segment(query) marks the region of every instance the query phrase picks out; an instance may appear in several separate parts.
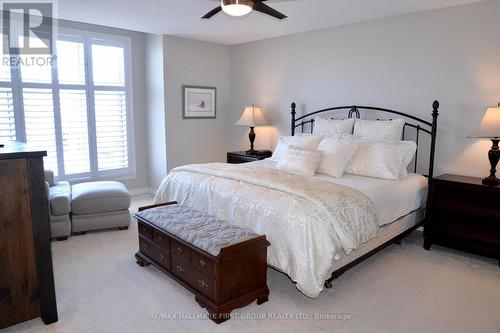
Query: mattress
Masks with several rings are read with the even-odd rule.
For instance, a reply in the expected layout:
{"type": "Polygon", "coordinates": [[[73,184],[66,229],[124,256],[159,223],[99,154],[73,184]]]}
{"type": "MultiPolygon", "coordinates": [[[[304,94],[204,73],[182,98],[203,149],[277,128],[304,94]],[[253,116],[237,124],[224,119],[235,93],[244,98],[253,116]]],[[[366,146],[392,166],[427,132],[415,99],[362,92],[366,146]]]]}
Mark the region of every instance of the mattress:
{"type": "Polygon", "coordinates": [[[369,241],[362,244],[356,250],[352,251],[349,255],[341,254],[341,257],[333,263],[331,270],[333,272],[352,262],[357,259],[406,231],[423,221],[425,217],[425,207],[423,207],[397,219],[397,220],[383,226],[379,228],[377,236],[369,241]]]}
{"type": "MultiPolygon", "coordinates": [[[[336,178],[324,175],[316,175],[315,178],[354,188],[366,195],[373,201],[376,211],[378,225],[381,226],[391,223],[404,216],[424,206],[427,200],[428,188],[428,183],[427,178],[419,174],[409,173],[407,177],[402,178],[399,180],[390,180],[344,174],[341,178],[336,178]]],[[[276,162],[269,159],[259,161],[251,162],[254,165],[267,168],[276,168],[276,162]]]]}

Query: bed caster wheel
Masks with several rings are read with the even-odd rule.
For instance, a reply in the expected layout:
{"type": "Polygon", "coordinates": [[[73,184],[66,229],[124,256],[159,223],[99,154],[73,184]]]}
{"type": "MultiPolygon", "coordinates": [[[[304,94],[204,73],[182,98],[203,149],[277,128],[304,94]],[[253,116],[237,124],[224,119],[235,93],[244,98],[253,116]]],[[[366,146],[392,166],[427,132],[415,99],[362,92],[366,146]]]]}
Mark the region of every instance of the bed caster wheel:
{"type": "Polygon", "coordinates": [[[333,282],[330,280],[325,281],[325,285],[324,283],[325,288],[330,289],[334,288],[333,287],[333,282]]]}

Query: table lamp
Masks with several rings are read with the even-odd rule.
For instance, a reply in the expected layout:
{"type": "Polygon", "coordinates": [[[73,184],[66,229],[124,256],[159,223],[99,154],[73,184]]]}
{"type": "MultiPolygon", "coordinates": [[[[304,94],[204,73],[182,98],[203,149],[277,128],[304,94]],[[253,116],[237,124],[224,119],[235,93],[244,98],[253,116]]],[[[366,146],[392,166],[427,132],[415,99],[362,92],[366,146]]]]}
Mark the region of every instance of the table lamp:
{"type": "Polygon", "coordinates": [[[488,155],[491,166],[490,175],[482,180],[483,185],[498,186],[500,183],[499,179],[496,176],[496,167],[499,161],[500,157],[499,143],[500,139],[500,102],[497,107],[492,107],[488,108],[479,125],[470,137],[479,138],[490,138],[493,144],[488,155]]]}
{"type": "Polygon", "coordinates": [[[254,143],[256,135],[255,136],[254,127],[259,126],[266,125],[267,122],[263,115],[261,108],[255,107],[252,103],[252,106],[246,107],[243,112],[242,117],[241,115],[240,119],[234,124],[240,126],[245,126],[250,127],[249,137],[250,143],[250,150],[246,151],[246,155],[253,155],[258,152],[254,149],[254,143]]]}

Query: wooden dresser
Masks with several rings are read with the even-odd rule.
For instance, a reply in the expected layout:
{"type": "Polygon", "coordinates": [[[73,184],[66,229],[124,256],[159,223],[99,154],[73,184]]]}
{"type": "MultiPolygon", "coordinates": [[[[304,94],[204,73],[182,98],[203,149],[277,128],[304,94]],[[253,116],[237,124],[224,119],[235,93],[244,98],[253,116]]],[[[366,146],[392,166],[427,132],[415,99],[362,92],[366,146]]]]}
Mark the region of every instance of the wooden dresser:
{"type": "Polygon", "coordinates": [[[13,142],[0,149],[0,302],[0,329],[41,316],[46,325],[58,321],[57,313],[50,243],[50,232],[48,204],[44,180],[43,157],[47,152],[31,150],[24,144],[13,142]]]}
{"type": "Polygon", "coordinates": [[[483,185],[480,178],[469,177],[454,175],[443,175],[433,179],[431,186],[430,197],[427,214],[428,218],[425,225],[424,239],[424,247],[429,250],[433,243],[498,259],[500,265],[500,187],[483,185]]]}

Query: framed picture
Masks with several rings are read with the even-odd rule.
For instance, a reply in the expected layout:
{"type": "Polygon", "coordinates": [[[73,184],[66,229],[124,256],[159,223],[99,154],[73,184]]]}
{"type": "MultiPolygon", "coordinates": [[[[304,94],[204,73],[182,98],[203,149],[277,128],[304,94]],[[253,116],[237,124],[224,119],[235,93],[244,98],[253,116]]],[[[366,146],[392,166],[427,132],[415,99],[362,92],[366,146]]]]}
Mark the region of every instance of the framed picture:
{"type": "Polygon", "coordinates": [[[211,87],[191,86],[183,85],[183,119],[195,119],[216,118],[216,97],[217,99],[216,87],[211,87]]]}

